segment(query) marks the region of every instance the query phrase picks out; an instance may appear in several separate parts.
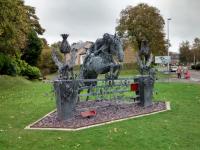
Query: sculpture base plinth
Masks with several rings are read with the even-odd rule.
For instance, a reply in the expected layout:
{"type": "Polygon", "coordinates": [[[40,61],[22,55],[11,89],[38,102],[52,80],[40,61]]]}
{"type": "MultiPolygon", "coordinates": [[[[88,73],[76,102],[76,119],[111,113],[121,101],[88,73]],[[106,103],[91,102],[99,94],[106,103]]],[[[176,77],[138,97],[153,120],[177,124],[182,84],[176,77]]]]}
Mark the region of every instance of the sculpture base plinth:
{"type": "Polygon", "coordinates": [[[59,120],[66,120],[74,116],[74,111],[78,96],[78,85],[77,81],[71,81],[61,80],[57,80],[55,81],[54,82],[54,87],[55,91],[56,99],[57,115],[59,120]]]}
{"type": "Polygon", "coordinates": [[[149,76],[139,76],[139,77],[135,79],[135,83],[136,81],[139,85],[138,91],[136,91],[136,94],[139,95],[138,99],[137,99],[140,103],[142,106],[147,107],[152,105],[152,101],[153,93],[154,82],[152,78],[149,76]]]}

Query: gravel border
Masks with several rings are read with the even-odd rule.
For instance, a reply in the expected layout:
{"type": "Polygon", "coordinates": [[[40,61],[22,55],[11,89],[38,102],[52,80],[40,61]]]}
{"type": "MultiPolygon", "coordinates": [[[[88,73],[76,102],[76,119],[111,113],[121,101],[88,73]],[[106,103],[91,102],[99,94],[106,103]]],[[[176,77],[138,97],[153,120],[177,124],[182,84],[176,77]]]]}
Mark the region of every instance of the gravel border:
{"type": "Polygon", "coordinates": [[[89,118],[79,118],[82,116],[76,115],[77,113],[79,114],[80,112],[80,107],[82,108],[81,111],[85,109],[84,106],[95,106],[94,101],[92,102],[86,102],[81,104],[77,106],[77,108],[76,112],[75,117],[66,121],[60,122],[56,120],[56,110],[54,110],[49,113],[43,117],[39,119],[33,123],[24,128],[26,129],[41,130],[51,130],[72,131],[76,131],[89,128],[98,126],[112,123],[130,119],[146,116],[170,110],[170,103],[168,102],[154,102],[152,106],[144,108],[138,105],[138,104],[133,103],[127,104],[129,103],[119,103],[111,101],[111,103],[107,101],[107,103],[104,102],[102,103],[97,102],[96,104],[97,106],[100,104],[101,107],[97,107],[96,106],[97,114],[97,116],[89,118]],[[104,114],[103,115],[105,116],[105,110],[108,110],[106,109],[105,108],[107,107],[109,108],[108,113],[112,113],[110,108],[117,107],[122,108],[122,110],[119,109],[116,111],[121,113],[119,114],[111,114],[111,116],[114,115],[114,118],[108,119],[109,118],[108,116],[106,120],[105,117],[102,117],[102,114],[97,112],[104,107],[104,114]],[[129,110],[134,109],[139,106],[139,111],[133,111],[134,113],[127,111],[127,107],[129,110]],[[98,121],[98,118],[103,119],[101,118],[105,119],[105,120],[103,120],[98,121]],[[115,106],[109,106],[106,104],[112,104],[115,106]],[[123,114],[124,110],[126,111],[125,115],[123,114]],[[102,106],[103,104],[105,106],[103,107],[102,106]]]}

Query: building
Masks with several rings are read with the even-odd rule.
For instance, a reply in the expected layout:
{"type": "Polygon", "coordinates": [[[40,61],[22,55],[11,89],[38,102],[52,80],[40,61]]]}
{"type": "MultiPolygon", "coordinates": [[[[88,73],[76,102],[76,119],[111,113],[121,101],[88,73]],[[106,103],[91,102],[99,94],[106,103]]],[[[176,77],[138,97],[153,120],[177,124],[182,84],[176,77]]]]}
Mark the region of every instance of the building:
{"type": "Polygon", "coordinates": [[[128,63],[126,64],[131,63],[135,63],[137,61],[136,57],[136,53],[134,49],[129,45],[124,49],[124,63],[128,63]]]}
{"type": "Polygon", "coordinates": [[[74,64],[79,65],[83,64],[83,62],[85,58],[87,50],[92,46],[93,42],[87,41],[85,42],[83,42],[81,47],[78,49],[77,54],[76,63],[74,64]]]}
{"type": "MultiPolygon", "coordinates": [[[[77,51],[77,56],[75,64],[77,65],[81,65],[83,62],[85,58],[87,50],[92,46],[93,42],[90,41],[82,42],[81,41],[79,42],[71,44],[76,46],[78,50],[77,51]]],[[[136,61],[136,54],[134,50],[131,46],[127,46],[124,50],[124,63],[135,63],[136,61]]],[[[65,58],[69,59],[69,55],[68,57],[65,58]]]]}

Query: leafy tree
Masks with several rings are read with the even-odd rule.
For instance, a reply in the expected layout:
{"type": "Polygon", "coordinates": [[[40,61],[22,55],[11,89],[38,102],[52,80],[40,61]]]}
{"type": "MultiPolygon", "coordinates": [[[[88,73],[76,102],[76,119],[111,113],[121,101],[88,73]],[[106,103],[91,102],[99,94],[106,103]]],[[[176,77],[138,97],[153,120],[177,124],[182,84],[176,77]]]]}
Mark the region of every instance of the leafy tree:
{"type": "Polygon", "coordinates": [[[44,76],[48,74],[53,73],[57,71],[57,65],[56,67],[55,63],[52,58],[52,52],[50,48],[45,48],[43,49],[38,62],[38,67],[39,67],[41,71],[44,76]]]}
{"type": "Polygon", "coordinates": [[[27,45],[21,58],[23,59],[21,60],[25,60],[29,65],[36,66],[37,64],[37,62],[42,50],[42,41],[39,37],[38,39],[37,33],[33,30],[29,33],[28,38],[27,45]]]}
{"type": "Polygon", "coordinates": [[[198,63],[200,60],[200,39],[199,38],[195,38],[193,43],[192,50],[192,52],[195,65],[197,61],[198,63]]]}
{"type": "Polygon", "coordinates": [[[166,44],[164,30],[163,31],[165,22],[163,18],[160,14],[160,11],[156,8],[143,3],[140,4],[134,7],[133,6],[129,6],[125,9],[121,11],[120,18],[117,25],[116,30],[120,36],[124,37],[128,37],[129,40],[137,50],[139,44],[144,38],[148,40],[150,45],[150,47],[154,54],[160,54],[158,55],[166,54],[166,44]]]}
{"type": "Polygon", "coordinates": [[[180,45],[179,49],[180,53],[180,57],[179,55],[180,62],[186,64],[192,62],[193,58],[192,60],[192,54],[190,49],[190,45],[189,41],[184,41],[186,42],[183,41],[180,45]]]}
{"type": "Polygon", "coordinates": [[[0,21],[1,19],[0,28],[0,52],[3,52],[4,54],[11,55],[21,54],[20,50],[25,48],[26,46],[28,35],[31,30],[33,30],[38,34],[42,34],[45,30],[40,26],[38,17],[35,14],[35,10],[33,7],[24,5],[24,1],[20,0],[0,0],[0,7],[1,5],[0,14],[0,21]]]}
{"type": "Polygon", "coordinates": [[[51,45],[52,48],[54,48],[59,51],[61,43],[59,40],[58,42],[56,42],[52,44],[51,45]]]}
{"type": "Polygon", "coordinates": [[[43,48],[49,48],[49,46],[47,40],[45,38],[41,38],[43,46],[43,48]]]}

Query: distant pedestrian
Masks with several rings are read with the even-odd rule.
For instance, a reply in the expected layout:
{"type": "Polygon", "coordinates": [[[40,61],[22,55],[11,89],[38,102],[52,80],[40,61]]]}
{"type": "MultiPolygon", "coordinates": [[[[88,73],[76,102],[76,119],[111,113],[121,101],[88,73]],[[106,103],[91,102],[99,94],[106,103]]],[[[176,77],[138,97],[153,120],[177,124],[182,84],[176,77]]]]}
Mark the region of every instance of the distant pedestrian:
{"type": "Polygon", "coordinates": [[[182,69],[183,68],[179,65],[177,69],[177,78],[181,79],[182,69]]]}
{"type": "Polygon", "coordinates": [[[190,79],[191,75],[188,69],[184,72],[185,79],[190,79]]]}

